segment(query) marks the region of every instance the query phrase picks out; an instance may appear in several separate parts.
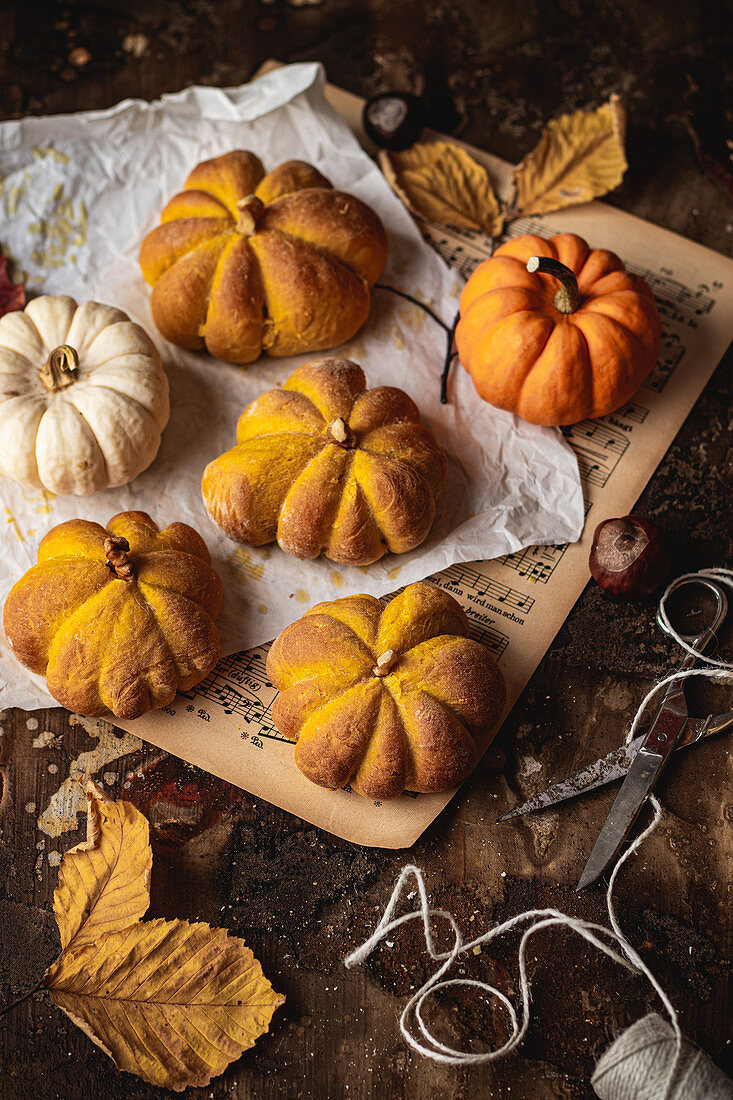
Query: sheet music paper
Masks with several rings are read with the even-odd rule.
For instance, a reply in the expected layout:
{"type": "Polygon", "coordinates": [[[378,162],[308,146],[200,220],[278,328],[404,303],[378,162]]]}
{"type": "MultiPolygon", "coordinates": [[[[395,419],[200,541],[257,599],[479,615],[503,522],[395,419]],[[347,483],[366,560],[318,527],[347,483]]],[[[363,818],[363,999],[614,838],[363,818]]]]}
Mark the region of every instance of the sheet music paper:
{"type": "MultiPolygon", "coordinates": [[[[456,598],[468,612],[474,636],[488,646],[498,659],[508,686],[507,712],[511,709],[589,579],[587,560],[594,527],[603,519],[629,513],[723,355],[733,334],[733,260],[604,204],[592,203],[541,218],[521,219],[510,225],[510,236],[533,232],[546,237],[561,230],[579,233],[593,246],[611,249],[652,285],[663,322],[662,347],[658,364],[633,400],[613,415],[569,427],[564,433],[578,457],[584,486],[586,522],[581,541],[570,546],[538,546],[486,563],[457,564],[429,578],[456,598]]],[[[364,845],[393,848],[411,846],[457,791],[434,795],[404,795],[389,803],[370,802],[347,789],[331,793],[303,779],[293,762],[293,747],[273,727],[269,712],[275,693],[265,675],[266,646],[225,658],[203,684],[170,706],[123,726],[150,741],[343,838],[364,845]]],[[[494,249],[492,241],[481,234],[451,232],[424,225],[423,232],[441,255],[465,276],[494,249]]],[[[361,100],[332,87],[328,97],[359,135],[361,100]]],[[[512,167],[473,148],[466,148],[490,170],[498,191],[506,193],[512,167]]]]}

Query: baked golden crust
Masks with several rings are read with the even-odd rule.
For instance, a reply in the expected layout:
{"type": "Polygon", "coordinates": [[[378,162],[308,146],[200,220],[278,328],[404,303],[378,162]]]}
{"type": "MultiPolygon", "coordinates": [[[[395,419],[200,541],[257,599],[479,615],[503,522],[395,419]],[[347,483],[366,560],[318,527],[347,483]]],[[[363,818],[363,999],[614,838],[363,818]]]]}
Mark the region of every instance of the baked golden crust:
{"type": "Polygon", "coordinates": [[[212,519],[235,541],[259,546],[276,540],[283,550],[305,560],[322,554],[341,564],[367,565],[389,552],[404,553],[423,543],[433,523],[437,498],[445,482],[447,459],[427,428],[419,423],[419,411],[407,394],[391,386],[367,390],[362,368],[347,359],[326,358],[300,366],[279,390],[266,391],[243,411],[238,424],[237,445],[207,465],[202,480],[203,498],[212,519]]]}
{"type": "Polygon", "coordinates": [[[203,539],[189,526],[175,522],[161,531],[146,513],[127,511],[112,518],[106,528],[85,520],[71,520],[54,527],[39,544],[38,564],[29,569],[8,594],[4,609],[4,630],[16,657],[34,672],[46,676],[49,692],[66,708],[92,717],[110,713],[126,720],[170,703],[178,691],[195,686],[214,668],[220,654],[220,641],[214,621],[223,603],[222,586],[203,539]],[[112,558],[123,546],[121,574],[110,565],[112,558]]]}
{"type": "Polygon", "coordinates": [[[197,165],[178,194],[163,209],[160,226],[148,233],[141,245],[139,259],[144,278],[152,286],[151,309],[157,327],[168,340],[187,349],[207,348],[213,356],[238,364],[251,363],[264,352],[272,356],[283,356],[333,347],[351,338],[366,320],[370,306],[370,290],[385,266],[388,242],[379,217],[359,199],[336,190],[315,168],[301,161],[286,161],[267,174],[256,155],[238,149],[197,165]]]}
{"type": "Polygon", "coordinates": [[[380,801],[396,797],[406,789],[421,792],[441,792],[463,781],[474,766],[506,704],[504,678],[488,649],[468,637],[468,621],[459,604],[448,594],[424,581],[409,586],[384,608],[373,596],[359,595],[317,605],[279,634],[268,654],[267,675],[279,692],[272,709],[274,725],[295,744],[295,760],[302,773],[313,782],[334,790],[348,783],[360,794],[380,801]]]}

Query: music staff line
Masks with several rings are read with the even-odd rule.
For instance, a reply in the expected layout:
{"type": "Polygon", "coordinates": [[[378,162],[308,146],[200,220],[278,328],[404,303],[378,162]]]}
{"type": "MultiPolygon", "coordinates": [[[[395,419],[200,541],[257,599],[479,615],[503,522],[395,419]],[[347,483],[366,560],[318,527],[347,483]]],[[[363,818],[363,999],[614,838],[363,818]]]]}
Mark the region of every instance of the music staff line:
{"type": "Polygon", "coordinates": [[[645,422],[649,414],[649,409],[633,402],[631,402],[621,409],[617,410],[613,415],[620,419],[641,425],[645,422]]]}
{"type": "Polygon", "coordinates": [[[578,460],[581,476],[588,484],[603,488],[628,449],[628,439],[602,421],[598,421],[583,421],[562,430],[563,434],[575,453],[578,460]]]}
{"type": "Polygon", "coordinates": [[[484,645],[491,650],[497,660],[503,655],[509,644],[509,638],[499,630],[491,626],[475,621],[472,615],[472,610],[470,606],[467,610],[470,623],[470,637],[484,645]]]}
{"type": "Polygon", "coordinates": [[[505,555],[496,559],[498,563],[510,569],[515,570],[520,577],[524,577],[531,583],[547,583],[566,550],[568,545],[560,546],[535,546],[529,547],[510,555],[505,555]]]}
{"type": "Polygon", "coordinates": [[[267,643],[252,650],[232,654],[222,660],[219,664],[222,674],[240,683],[244,683],[248,679],[260,686],[269,686],[269,681],[265,672],[266,655],[271,643],[267,643]]]}
{"type": "Polygon", "coordinates": [[[535,602],[534,598],[501,582],[463,564],[456,564],[429,578],[436,583],[450,585],[461,589],[470,588],[478,597],[488,597],[512,610],[528,614],[535,602]]]}

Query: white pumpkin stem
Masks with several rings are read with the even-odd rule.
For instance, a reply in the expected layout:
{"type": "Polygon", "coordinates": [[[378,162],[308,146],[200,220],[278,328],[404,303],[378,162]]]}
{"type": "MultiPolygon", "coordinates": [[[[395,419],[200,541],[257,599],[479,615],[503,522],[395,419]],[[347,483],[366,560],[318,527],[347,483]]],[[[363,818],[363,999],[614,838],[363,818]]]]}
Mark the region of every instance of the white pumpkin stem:
{"type": "Polygon", "coordinates": [[[118,579],[129,580],[134,579],[134,570],[127,556],[130,549],[129,542],[122,536],[109,536],[104,543],[104,549],[107,560],[106,565],[118,579]]]}
{"type": "Polygon", "coordinates": [[[255,195],[249,195],[237,202],[238,220],[235,228],[237,232],[247,237],[251,236],[256,232],[265,209],[263,202],[255,195]]]}
{"type": "Polygon", "coordinates": [[[56,392],[76,382],[76,374],[79,362],[76,350],[69,345],[64,344],[56,347],[51,352],[46,362],[39,372],[39,376],[45,388],[51,392],[56,392]]]}
{"type": "Polygon", "coordinates": [[[526,268],[529,273],[548,274],[559,280],[560,286],[554,298],[554,305],[557,310],[564,314],[572,313],[578,310],[582,304],[583,298],[579,291],[577,280],[571,269],[561,262],[553,258],[533,256],[526,262],[526,268]]]}
{"type": "Polygon", "coordinates": [[[379,678],[386,676],[390,671],[396,655],[392,649],[388,649],[377,658],[377,662],[373,669],[373,674],[379,678]]]}

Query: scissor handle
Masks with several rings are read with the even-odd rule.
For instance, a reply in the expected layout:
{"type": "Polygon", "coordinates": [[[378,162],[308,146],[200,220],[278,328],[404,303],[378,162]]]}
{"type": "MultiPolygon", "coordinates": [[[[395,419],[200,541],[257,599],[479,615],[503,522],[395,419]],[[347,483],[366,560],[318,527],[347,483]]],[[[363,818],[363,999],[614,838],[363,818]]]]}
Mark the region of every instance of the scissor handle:
{"type": "MultiPolygon", "coordinates": [[[[678,578],[669,585],[662,599],[663,603],[674,592],[693,585],[705,588],[714,596],[716,605],[713,620],[703,631],[694,635],[679,634],[680,638],[689,645],[702,650],[708,642],[716,633],[719,627],[725,619],[728,611],[728,602],[726,594],[722,587],[713,580],[707,577],[691,574],[687,574],[678,578]]],[[[662,616],[662,601],[657,616],[658,626],[669,635],[670,631],[662,616]]]]}

